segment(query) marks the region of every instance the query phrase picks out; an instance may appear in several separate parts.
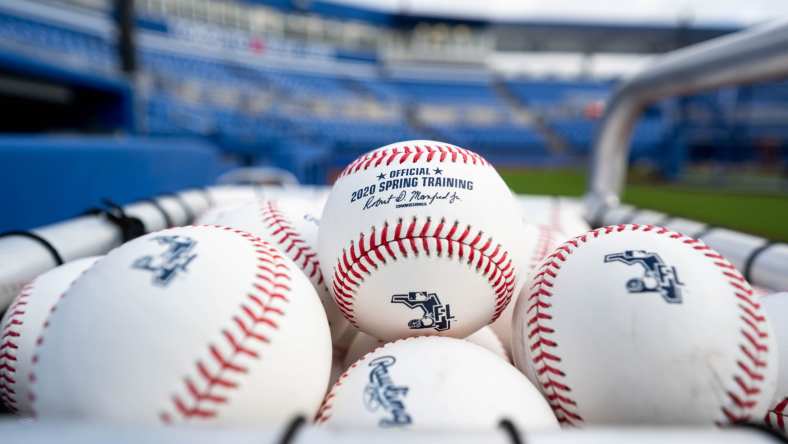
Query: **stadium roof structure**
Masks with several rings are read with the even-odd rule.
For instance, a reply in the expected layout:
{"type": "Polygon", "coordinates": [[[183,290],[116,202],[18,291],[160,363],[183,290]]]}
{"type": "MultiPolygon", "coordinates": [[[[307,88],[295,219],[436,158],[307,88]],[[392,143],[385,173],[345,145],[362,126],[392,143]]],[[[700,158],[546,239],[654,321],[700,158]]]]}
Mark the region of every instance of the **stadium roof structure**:
{"type": "Polygon", "coordinates": [[[735,20],[694,20],[691,11],[669,19],[665,16],[648,19],[634,15],[628,18],[617,15],[584,17],[582,13],[569,11],[565,16],[545,13],[519,14],[507,17],[481,10],[477,2],[476,11],[465,2],[458,2],[459,8],[431,7],[431,2],[396,0],[375,1],[355,0],[239,0],[246,3],[272,6],[284,11],[304,13],[349,20],[357,20],[380,26],[406,30],[415,28],[419,24],[430,24],[465,25],[471,28],[490,30],[496,34],[497,50],[510,51],[539,51],[554,52],[565,51],[591,53],[597,52],[616,53],[661,53],[741,30],[746,24],[735,20]]]}
{"type": "MultiPolygon", "coordinates": [[[[609,0],[602,2],[590,2],[586,0],[522,0],[518,1],[504,0],[490,0],[483,2],[474,0],[290,0],[297,5],[306,6],[322,3],[330,3],[336,6],[357,8],[392,14],[478,20],[493,22],[527,22],[547,20],[556,20],[576,22],[608,22],[652,25],[656,23],[671,24],[687,20],[706,25],[728,25],[747,26],[770,20],[776,17],[788,14],[788,4],[780,0],[751,0],[745,4],[735,0],[665,0],[649,1],[609,0]]],[[[277,0],[283,4],[288,0],[277,0]]]]}
{"type": "Polygon", "coordinates": [[[621,0],[615,0],[589,6],[585,0],[564,0],[559,2],[494,0],[486,2],[471,0],[314,0],[236,0],[243,3],[265,5],[287,11],[300,11],[341,18],[361,20],[379,24],[394,25],[418,21],[430,21],[457,22],[482,25],[492,24],[570,23],[576,26],[620,26],[642,28],[672,28],[689,22],[693,28],[738,29],[774,18],[782,13],[788,14],[788,6],[779,7],[779,0],[757,0],[755,6],[743,9],[740,4],[729,5],[711,0],[695,0],[689,4],[672,0],[662,1],[650,6],[621,0]],[[703,3],[710,3],[711,7],[704,8],[703,3]]]}
{"type": "Polygon", "coordinates": [[[492,25],[497,38],[497,49],[504,51],[548,51],[553,52],[568,51],[588,53],[596,52],[613,53],[661,53],[697,43],[741,30],[741,27],[735,25],[679,23],[668,24],[664,23],[588,22],[572,21],[541,20],[528,22],[510,23],[499,23],[492,25]]]}

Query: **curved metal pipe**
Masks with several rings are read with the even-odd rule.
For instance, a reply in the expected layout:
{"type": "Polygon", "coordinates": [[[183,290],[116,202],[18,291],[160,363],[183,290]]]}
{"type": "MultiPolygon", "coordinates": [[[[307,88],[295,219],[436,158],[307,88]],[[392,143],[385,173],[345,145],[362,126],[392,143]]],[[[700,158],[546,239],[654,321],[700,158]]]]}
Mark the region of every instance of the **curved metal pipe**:
{"type": "Polygon", "coordinates": [[[587,195],[585,200],[588,218],[592,224],[598,224],[605,211],[618,205],[625,180],[632,133],[635,125],[644,107],[661,99],[733,85],[750,83],[788,76],[788,19],[784,19],[665,54],[656,60],[648,67],[620,85],[609,103],[593,150],[587,195]]]}
{"type": "MultiPolygon", "coordinates": [[[[586,217],[593,226],[609,223],[666,221],[664,215],[656,219],[647,212],[635,212],[631,209],[619,210],[620,196],[625,182],[632,134],[635,125],[644,107],[661,99],[728,86],[758,82],[788,76],[788,18],[666,54],[643,71],[621,84],[610,101],[594,147],[587,193],[585,199],[586,217]],[[646,218],[642,221],[638,220],[638,215],[646,218]]],[[[701,238],[743,270],[754,284],[777,290],[788,290],[788,244],[772,245],[765,239],[724,229],[710,229],[705,225],[681,219],[672,219],[666,224],[682,231],[700,226],[701,230],[693,235],[701,238]]]]}

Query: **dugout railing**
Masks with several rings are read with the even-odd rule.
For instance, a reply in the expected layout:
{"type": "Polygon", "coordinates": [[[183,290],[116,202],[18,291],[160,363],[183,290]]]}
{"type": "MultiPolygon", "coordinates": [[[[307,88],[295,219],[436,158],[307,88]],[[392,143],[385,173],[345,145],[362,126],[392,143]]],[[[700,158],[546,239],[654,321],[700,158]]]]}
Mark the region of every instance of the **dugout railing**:
{"type": "MultiPolygon", "coordinates": [[[[788,18],[756,27],[668,53],[660,57],[638,74],[621,83],[608,103],[604,118],[593,149],[588,186],[585,202],[588,221],[595,226],[623,223],[651,223],[661,225],[701,239],[731,260],[753,284],[776,290],[788,290],[788,245],[749,235],[659,213],[620,206],[620,197],[625,184],[631,140],[635,125],[646,107],[662,99],[701,92],[724,87],[788,78],[788,18]]],[[[759,217],[769,217],[767,207],[759,217]]]]}

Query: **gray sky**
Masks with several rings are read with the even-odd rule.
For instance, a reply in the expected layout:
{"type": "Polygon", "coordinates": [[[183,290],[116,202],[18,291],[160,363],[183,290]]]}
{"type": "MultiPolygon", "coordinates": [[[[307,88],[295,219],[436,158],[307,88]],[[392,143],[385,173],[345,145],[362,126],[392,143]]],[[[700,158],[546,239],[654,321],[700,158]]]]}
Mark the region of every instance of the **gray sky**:
{"type": "Polygon", "coordinates": [[[344,3],[390,11],[403,9],[415,13],[478,17],[497,20],[540,19],[561,19],[603,21],[650,22],[673,22],[682,17],[691,17],[698,23],[721,23],[752,24],[788,16],[788,0],[332,0],[336,3],[344,3]]]}

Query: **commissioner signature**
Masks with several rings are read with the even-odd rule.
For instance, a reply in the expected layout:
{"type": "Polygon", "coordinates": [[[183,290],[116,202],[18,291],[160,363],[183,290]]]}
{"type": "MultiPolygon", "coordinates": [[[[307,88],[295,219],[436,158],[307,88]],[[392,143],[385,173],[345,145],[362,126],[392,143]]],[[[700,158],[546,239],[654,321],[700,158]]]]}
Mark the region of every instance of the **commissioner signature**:
{"type": "Polygon", "coordinates": [[[362,210],[383,207],[393,205],[397,208],[420,206],[429,206],[438,201],[445,202],[449,204],[453,204],[461,199],[460,195],[455,191],[437,192],[431,192],[425,193],[417,189],[412,191],[402,191],[395,194],[391,194],[386,197],[381,197],[371,196],[365,202],[362,210]]]}

